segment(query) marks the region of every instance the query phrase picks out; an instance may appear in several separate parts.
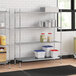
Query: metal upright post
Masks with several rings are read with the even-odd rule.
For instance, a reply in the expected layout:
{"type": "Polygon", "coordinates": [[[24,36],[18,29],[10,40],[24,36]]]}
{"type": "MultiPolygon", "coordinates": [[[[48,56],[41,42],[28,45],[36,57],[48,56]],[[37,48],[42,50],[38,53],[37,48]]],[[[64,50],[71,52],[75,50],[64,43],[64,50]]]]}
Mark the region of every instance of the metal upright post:
{"type": "Polygon", "coordinates": [[[16,11],[14,9],[14,64],[16,64],[16,11]]]}
{"type": "Polygon", "coordinates": [[[10,8],[9,11],[9,70],[11,68],[10,63],[10,49],[11,51],[10,46],[11,46],[10,43],[10,33],[11,35],[10,26],[10,8]]]}
{"type": "MultiPolygon", "coordinates": [[[[21,61],[21,11],[19,8],[19,29],[20,27],[19,32],[19,57],[21,61]]],[[[19,67],[21,67],[21,62],[19,63],[19,67]]]]}
{"type": "MultiPolygon", "coordinates": [[[[3,28],[4,30],[5,36],[7,36],[6,29],[7,29],[6,26],[6,11],[4,14],[4,18],[5,28],[3,28]]],[[[6,65],[7,61],[6,59],[5,65],[6,65]]],[[[6,41],[7,43],[7,39],[6,37],[6,41]]],[[[7,47],[7,44],[6,45],[7,47]]],[[[6,51],[6,53],[7,53],[7,52],[6,51]]]]}
{"type": "Polygon", "coordinates": [[[4,17],[5,29],[4,27],[5,31],[5,36],[6,34],[6,13],[4,13],[4,17]]]}
{"type": "Polygon", "coordinates": [[[62,60],[62,53],[61,54],[62,48],[62,9],[60,12],[60,44],[61,42],[60,47],[60,54],[61,56],[60,56],[62,60]]]}
{"type": "MultiPolygon", "coordinates": [[[[54,27],[54,42],[55,40],[55,25],[54,27]]],[[[54,14],[54,21],[55,19],[55,12],[54,14]]],[[[55,41],[54,43],[54,50],[55,48],[55,41]]]]}
{"type": "MultiPolygon", "coordinates": [[[[55,48],[55,24],[54,26],[54,50],[55,48]]],[[[55,19],[55,12],[54,14],[54,21],[55,19]]],[[[55,60],[55,59],[54,58],[54,60],[55,60]]]]}

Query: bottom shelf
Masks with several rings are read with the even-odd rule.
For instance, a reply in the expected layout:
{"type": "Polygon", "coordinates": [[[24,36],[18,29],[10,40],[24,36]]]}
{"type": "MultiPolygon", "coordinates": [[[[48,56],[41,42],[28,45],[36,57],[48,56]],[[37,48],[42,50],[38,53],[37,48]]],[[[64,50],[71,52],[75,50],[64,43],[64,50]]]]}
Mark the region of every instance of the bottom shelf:
{"type": "Polygon", "coordinates": [[[7,61],[3,62],[0,62],[0,65],[5,64],[7,64],[9,62],[7,61]]]}
{"type": "Polygon", "coordinates": [[[48,57],[50,58],[38,58],[40,59],[33,57],[27,57],[29,58],[25,57],[23,58],[16,58],[17,61],[23,62],[27,62],[36,61],[40,61],[51,60],[56,59],[60,59],[60,57],[54,58],[48,57]]]}

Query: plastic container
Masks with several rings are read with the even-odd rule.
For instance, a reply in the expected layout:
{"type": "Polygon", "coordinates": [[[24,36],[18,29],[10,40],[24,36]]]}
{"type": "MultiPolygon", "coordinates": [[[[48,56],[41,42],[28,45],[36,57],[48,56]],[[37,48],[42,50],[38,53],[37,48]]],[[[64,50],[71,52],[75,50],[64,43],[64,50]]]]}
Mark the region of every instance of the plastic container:
{"type": "Polygon", "coordinates": [[[6,52],[6,48],[4,47],[0,47],[0,52],[6,52]]]}
{"type": "Polygon", "coordinates": [[[4,53],[0,53],[0,62],[6,62],[7,58],[6,54],[7,55],[8,54],[4,53]]]}
{"type": "Polygon", "coordinates": [[[46,27],[50,28],[52,24],[52,21],[51,20],[47,20],[46,23],[46,27]]]}
{"type": "Polygon", "coordinates": [[[35,50],[34,53],[36,58],[45,58],[45,51],[43,50],[35,50]]]}
{"type": "Polygon", "coordinates": [[[49,51],[51,51],[51,57],[54,58],[58,58],[59,53],[57,49],[53,49],[49,51]]]}
{"type": "Polygon", "coordinates": [[[53,46],[45,45],[47,46],[42,46],[42,49],[45,50],[45,56],[47,57],[51,57],[50,53],[50,49],[51,50],[53,46]]]}
{"type": "Polygon", "coordinates": [[[40,38],[40,42],[45,42],[46,40],[46,38],[45,33],[41,33],[40,38]]]}
{"type": "Polygon", "coordinates": [[[4,47],[0,47],[0,62],[6,62],[7,58],[7,57],[6,54],[7,56],[6,48],[4,47]]]}
{"type": "Polygon", "coordinates": [[[52,25],[52,20],[49,20],[48,28],[49,27],[53,26],[52,25]]]}
{"type": "Polygon", "coordinates": [[[5,23],[0,23],[0,28],[1,28],[5,27],[5,23]]]}
{"type": "Polygon", "coordinates": [[[47,42],[51,42],[52,41],[52,37],[51,34],[53,33],[48,33],[47,40],[47,42]]]}
{"type": "Polygon", "coordinates": [[[43,21],[39,21],[39,27],[43,27],[43,21]]]}
{"type": "Polygon", "coordinates": [[[50,27],[56,27],[56,20],[52,20],[52,26],[50,27]]]}
{"type": "Polygon", "coordinates": [[[46,22],[47,21],[39,21],[39,26],[42,27],[47,27],[46,22]]]}
{"type": "Polygon", "coordinates": [[[0,45],[6,45],[6,36],[5,35],[1,35],[0,38],[0,45]]]}

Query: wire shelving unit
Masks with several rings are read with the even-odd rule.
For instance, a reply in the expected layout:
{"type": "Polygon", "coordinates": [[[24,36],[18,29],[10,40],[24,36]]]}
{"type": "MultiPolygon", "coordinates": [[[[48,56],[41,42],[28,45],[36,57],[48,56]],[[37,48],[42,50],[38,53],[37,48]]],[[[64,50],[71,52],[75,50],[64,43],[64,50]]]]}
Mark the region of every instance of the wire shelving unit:
{"type": "MultiPolygon", "coordinates": [[[[15,65],[17,60],[18,61],[21,63],[22,62],[38,61],[47,60],[51,60],[55,58],[50,58],[52,57],[48,58],[38,59],[34,57],[31,58],[30,56],[29,58],[25,57],[21,58],[21,49],[22,45],[29,44],[40,44],[49,43],[47,42],[41,43],[40,41],[28,42],[21,42],[21,31],[23,30],[30,29],[34,29],[32,30],[37,29],[51,29],[52,28],[53,30],[54,35],[53,33],[54,37],[54,40],[48,44],[52,44],[50,43],[54,44],[54,50],[56,45],[56,44],[60,44],[60,52],[62,49],[62,30],[60,32],[60,41],[57,41],[55,40],[56,36],[55,38],[56,33],[55,35],[55,29],[59,29],[58,28],[62,29],[62,27],[63,26],[57,27],[59,26],[53,27],[49,27],[51,28],[47,27],[22,27],[21,24],[22,26],[21,21],[22,21],[21,18],[22,13],[23,15],[26,14],[45,14],[43,15],[48,14],[54,14],[54,19],[58,16],[55,16],[59,13],[57,12],[51,12],[53,13],[49,12],[22,12],[20,9],[19,12],[16,12],[16,10],[14,10],[14,51],[15,65]],[[19,27],[16,27],[16,17],[17,13],[19,16],[19,27]],[[19,47],[19,58],[16,58],[16,48],[17,44],[19,47]],[[16,35],[17,30],[19,30],[19,42],[16,42],[16,39],[17,35],[16,37],[17,33],[16,35]]],[[[60,59],[60,57],[59,57],[55,59],[60,59]]],[[[21,67],[21,64],[20,65],[21,67]]]]}
{"type": "Polygon", "coordinates": [[[3,14],[3,18],[0,19],[1,20],[0,24],[2,21],[4,24],[4,26],[2,27],[0,27],[1,34],[0,35],[5,35],[6,37],[6,45],[0,45],[0,47],[2,47],[6,48],[6,51],[0,52],[1,53],[6,53],[6,61],[2,62],[0,62],[0,64],[6,64],[10,61],[10,10],[6,11],[8,10],[3,11],[5,10],[0,10],[0,18],[3,14]],[[7,58],[7,52],[9,56],[8,55],[9,58],[7,58]],[[8,23],[7,25],[7,21],[8,19],[8,23]],[[2,34],[2,32],[3,32],[3,33],[2,34]]]}

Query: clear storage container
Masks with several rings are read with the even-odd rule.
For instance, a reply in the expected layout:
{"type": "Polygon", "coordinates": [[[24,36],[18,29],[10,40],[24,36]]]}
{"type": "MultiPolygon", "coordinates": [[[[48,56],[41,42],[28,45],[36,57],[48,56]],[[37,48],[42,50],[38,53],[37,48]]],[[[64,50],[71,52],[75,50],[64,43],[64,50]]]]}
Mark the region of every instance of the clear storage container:
{"type": "Polygon", "coordinates": [[[52,40],[52,33],[48,33],[47,40],[47,42],[51,42],[52,40]]]}
{"type": "Polygon", "coordinates": [[[45,42],[46,40],[46,38],[45,33],[41,33],[40,38],[40,42],[45,42]]]}

